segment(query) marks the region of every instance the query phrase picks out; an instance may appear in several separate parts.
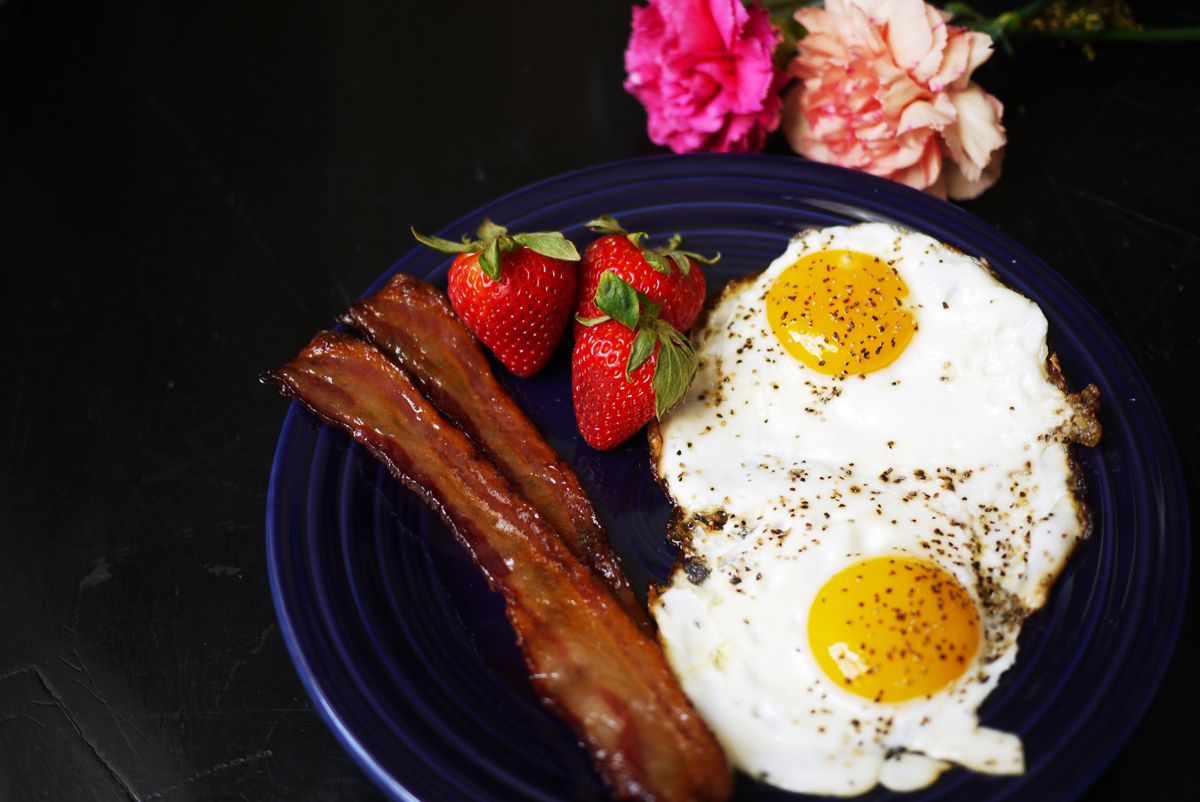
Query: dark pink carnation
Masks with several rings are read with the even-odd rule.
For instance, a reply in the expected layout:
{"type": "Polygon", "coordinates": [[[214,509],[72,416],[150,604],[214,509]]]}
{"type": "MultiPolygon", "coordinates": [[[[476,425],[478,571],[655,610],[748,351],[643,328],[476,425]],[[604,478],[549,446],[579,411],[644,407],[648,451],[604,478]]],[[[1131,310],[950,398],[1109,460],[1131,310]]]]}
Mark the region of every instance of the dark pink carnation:
{"type": "Polygon", "coordinates": [[[624,87],[644,105],[648,114],[648,135],[654,143],[667,146],[677,153],[700,151],[760,151],[768,133],[778,127],[781,108],[780,83],[783,78],[775,68],[771,56],[781,37],[771,26],[768,13],[758,5],[748,9],[740,0],[651,0],[647,7],[634,7],[631,38],[624,58],[627,75],[624,87]]]}

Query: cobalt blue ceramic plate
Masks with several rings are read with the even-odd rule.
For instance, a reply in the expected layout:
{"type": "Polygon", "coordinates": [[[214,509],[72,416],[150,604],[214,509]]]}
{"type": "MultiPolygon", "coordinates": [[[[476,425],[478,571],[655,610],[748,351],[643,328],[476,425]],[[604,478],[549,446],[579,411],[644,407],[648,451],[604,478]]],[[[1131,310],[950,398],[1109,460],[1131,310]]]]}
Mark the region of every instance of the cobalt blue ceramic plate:
{"type": "MultiPolygon", "coordinates": [[[[1064,800],[1076,797],[1110,761],[1145,711],[1173,652],[1186,596],[1189,532],[1182,473],[1161,413],[1132,357],[1089,305],[1048,266],[995,228],[948,204],[890,182],[793,158],[721,155],[656,157],[603,165],[546,181],[508,195],[446,226],[439,234],[456,239],[486,216],[517,230],[561,230],[581,244],[590,238],[582,223],[602,213],[614,214],[631,229],[659,234],[682,233],[691,250],[724,254],[707,272],[711,292],[731,277],[766,266],[798,229],[871,220],[894,221],[987,259],[1004,280],[1040,305],[1050,321],[1051,342],[1074,389],[1093,381],[1102,390],[1102,445],[1081,454],[1097,529],[1063,574],[1048,606],[1029,620],[1021,635],[1019,660],[980,712],[984,724],[1019,734],[1025,744],[1028,772],[1019,778],[990,778],[956,769],[908,800],[1064,800]]],[[[363,451],[292,404],[279,439],[269,488],[267,546],[274,601],[296,668],[314,702],[347,750],[385,791],[396,799],[447,802],[466,800],[602,800],[608,796],[570,732],[542,708],[532,693],[501,606],[433,514],[363,451]]],[[[666,576],[674,555],[664,542],[667,505],[650,473],[644,438],[603,454],[587,447],[575,432],[569,385],[569,349],[564,347],[549,369],[533,380],[508,379],[508,387],[558,450],[573,464],[596,503],[636,587],[666,576]]],[[[447,257],[416,247],[387,272],[406,271],[445,285],[447,257]]],[[[736,800],[801,800],[740,776],[736,800]]],[[[879,789],[863,799],[891,798],[879,789]]]]}

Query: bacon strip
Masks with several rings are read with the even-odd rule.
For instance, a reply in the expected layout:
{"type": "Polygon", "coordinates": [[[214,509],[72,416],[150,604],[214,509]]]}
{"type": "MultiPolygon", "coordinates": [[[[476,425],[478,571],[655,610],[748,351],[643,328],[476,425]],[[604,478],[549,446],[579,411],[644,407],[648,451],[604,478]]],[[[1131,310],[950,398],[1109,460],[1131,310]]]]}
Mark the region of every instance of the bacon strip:
{"type": "Polygon", "coordinates": [[[600,773],[619,799],[707,802],[726,799],[732,791],[731,774],[723,752],[678,685],[656,643],[635,624],[532,507],[528,505],[460,430],[447,424],[404,372],[371,346],[345,333],[321,331],[296,359],[265,377],[326,421],[345,430],[383,462],[395,476],[437,510],[487,578],[492,589],[502,594],[534,685],[545,704],[568,722],[586,745],[600,773]]]}
{"type": "Polygon", "coordinates": [[[455,315],[443,293],[422,280],[399,273],[374,295],[353,304],[340,320],[356,329],[414,377],[427,397],[482,448],[504,476],[561,536],[571,552],[603,581],[637,624],[647,632],[653,632],[651,619],[638,601],[590,501],[573,470],[544,439],[539,431],[495,378],[477,341],[455,315]]]}

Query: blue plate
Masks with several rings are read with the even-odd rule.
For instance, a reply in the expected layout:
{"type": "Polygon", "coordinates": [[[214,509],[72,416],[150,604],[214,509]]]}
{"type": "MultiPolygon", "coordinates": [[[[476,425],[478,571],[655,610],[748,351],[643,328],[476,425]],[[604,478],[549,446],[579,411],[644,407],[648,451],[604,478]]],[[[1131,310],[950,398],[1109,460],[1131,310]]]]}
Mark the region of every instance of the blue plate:
{"type": "MultiPolygon", "coordinates": [[[[581,244],[591,239],[582,223],[602,213],[614,214],[629,227],[664,236],[680,231],[692,251],[723,253],[720,264],[706,270],[712,291],[734,276],[766,266],[797,229],[874,220],[894,221],[987,259],[1008,284],[1040,304],[1050,322],[1051,342],[1074,389],[1092,381],[1101,389],[1104,435],[1101,446],[1081,453],[1097,530],[1064,572],[1048,606],[1025,624],[1018,661],[980,711],[984,724],[1019,734],[1026,746],[1027,773],[1018,778],[991,778],[956,769],[908,800],[1064,800],[1076,797],[1111,760],[1143,714],[1170,659],[1181,621],[1189,566],[1186,497],[1177,457],[1159,408],[1127,351],[1084,299],[1038,258],[991,226],[948,204],[890,182],[793,158],[721,155],[656,157],[603,165],[552,179],[512,193],[446,226],[440,233],[455,239],[487,216],[516,230],[560,230],[581,244]]],[[[530,689],[502,607],[435,516],[362,449],[292,404],[278,442],[268,493],[267,549],[272,590],[283,633],[303,683],[335,734],[373,780],[395,799],[446,802],[466,800],[601,800],[608,795],[569,730],[541,707],[530,689]]],[[[651,476],[644,438],[606,454],[590,450],[574,431],[567,347],[545,372],[531,381],[505,377],[509,389],[579,474],[601,513],[636,587],[665,577],[675,555],[663,542],[668,506],[651,476]]],[[[447,258],[415,247],[368,291],[399,270],[445,285],[447,258]]],[[[740,776],[737,800],[801,800],[740,776]]],[[[880,789],[862,799],[892,798],[880,789]]]]}

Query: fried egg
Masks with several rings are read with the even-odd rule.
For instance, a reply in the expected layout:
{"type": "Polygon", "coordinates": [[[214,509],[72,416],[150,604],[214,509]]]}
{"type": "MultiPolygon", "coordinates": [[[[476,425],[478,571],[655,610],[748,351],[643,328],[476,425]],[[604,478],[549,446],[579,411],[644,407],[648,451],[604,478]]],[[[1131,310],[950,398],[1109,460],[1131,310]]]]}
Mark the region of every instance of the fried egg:
{"type": "Polygon", "coordinates": [[[740,770],[785,790],[853,796],[880,784],[897,791],[924,787],[953,763],[993,775],[1023,772],[1023,747],[1017,736],[980,726],[976,710],[1016,659],[1019,628],[1030,612],[1043,605],[1053,581],[1088,528],[1067,441],[1078,431],[1098,431],[1087,406],[1065,392],[1046,344],[1047,321],[1035,303],[1002,285],[984,264],[928,237],[879,223],[804,232],[763,272],[728,286],[695,338],[701,369],[683,402],[650,433],[657,474],[677,508],[676,531],[685,548],[672,577],[651,599],[665,653],[688,694],[740,770]]]}

